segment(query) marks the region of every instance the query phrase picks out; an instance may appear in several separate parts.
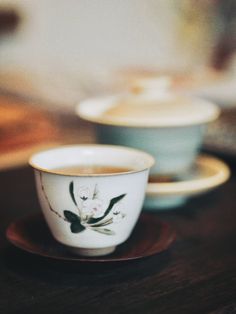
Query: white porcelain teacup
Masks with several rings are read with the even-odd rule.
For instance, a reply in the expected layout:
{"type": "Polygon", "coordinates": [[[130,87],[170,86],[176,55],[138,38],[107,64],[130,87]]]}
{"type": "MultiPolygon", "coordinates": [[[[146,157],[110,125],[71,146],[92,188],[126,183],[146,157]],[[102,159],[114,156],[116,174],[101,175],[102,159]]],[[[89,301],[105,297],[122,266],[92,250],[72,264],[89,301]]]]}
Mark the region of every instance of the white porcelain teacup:
{"type": "Polygon", "coordinates": [[[32,156],[29,162],[35,171],[37,191],[42,210],[47,223],[55,239],[65,245],[75,253],[87,256],[105,255],[114,251],[116,246],[124,242],[130,235],[137,221],[141,211],[144,199],[149,170],[155,160],[147,153],[131,148],[107,145],[74,145],[55,148],[40,152],[32,156]]]}

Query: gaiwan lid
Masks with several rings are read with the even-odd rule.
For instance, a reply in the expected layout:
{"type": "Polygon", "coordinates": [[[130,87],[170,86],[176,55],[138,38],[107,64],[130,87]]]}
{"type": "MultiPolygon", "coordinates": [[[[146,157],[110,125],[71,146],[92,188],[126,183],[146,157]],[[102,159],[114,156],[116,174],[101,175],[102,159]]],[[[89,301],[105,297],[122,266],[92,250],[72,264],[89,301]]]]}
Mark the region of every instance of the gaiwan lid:
{"type": "Polygon", "coordinates": [[[169,78],[164,77],[156,79],[145,79],[137,81],[133,86],[131,92],[122,95],[91,99],[81,102],[77,108],[77,112],[79,116],[86,120],[98,123],[121,126],[134,127],[166,127],[183,126],[199,124],[204,124],[214,120],[219,116],[219,110],[216,105],[208,101],[202,99],[189,97],[171,92],[170,87],[171,82],[169,78]]]}

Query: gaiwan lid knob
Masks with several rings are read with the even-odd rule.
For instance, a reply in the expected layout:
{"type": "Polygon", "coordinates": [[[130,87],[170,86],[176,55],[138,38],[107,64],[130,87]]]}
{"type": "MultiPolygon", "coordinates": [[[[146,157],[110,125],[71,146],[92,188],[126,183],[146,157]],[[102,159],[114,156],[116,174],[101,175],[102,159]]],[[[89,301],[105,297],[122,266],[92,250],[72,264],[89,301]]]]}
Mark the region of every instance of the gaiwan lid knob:
{"type": "Polygon", "coordinates": [[[145,94],[149,95],[152,94],[157,96],[162,94],[164,95],[168,93],[169,94],[172,83],[172,79],[168,76],[160,76],[162,77],[151,78],[153,79],[147,78],[137,79],[132,82],[131,85],[131,92],[134,94],[145,94]]]}

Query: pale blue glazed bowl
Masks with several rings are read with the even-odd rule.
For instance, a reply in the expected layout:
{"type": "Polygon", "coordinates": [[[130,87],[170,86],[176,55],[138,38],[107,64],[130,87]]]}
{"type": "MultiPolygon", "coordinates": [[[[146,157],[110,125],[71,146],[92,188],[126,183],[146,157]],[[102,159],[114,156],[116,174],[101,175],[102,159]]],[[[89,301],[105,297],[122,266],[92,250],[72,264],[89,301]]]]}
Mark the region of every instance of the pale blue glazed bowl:
{"type": "Polygon", "coordinates": [[[143,128],[115,126],[110,125],[96,124],[96,133],[97,141],[101,143],[123,145],[138,148],[149,153],[154,156],[157,161],[151,170],[151,174],[156,174],[164,176],[174,176],[182,172],[184,172],[191,167],[201,146],[203,137],[206,127],[205,125],[198,125],[181,127],[165,128],[143,128]]]}
{"type": "MultiPolygon", "coordinates": [[[[156,163],[152,168],[150,172],[151,175],[169,176],[173,177],[187,171],[192,167],[202,143],[207,124],[217,118],[219,114],[219,109],[213,104],[205,100],[193,98],[188,98],[189,105],[181,105],[166,107],[161,104],[159,107],[158,103],[145,108],[154,112],[145,117],[145,111],[143,118],[140,114],[138,118],[126,115],[120,115],[114,118],[105,116],[104,113],[111,109],[118,103],[130,96],[121,95],[109,97],[85,100],[78,105],[76,109],[77,114],[82,118],[93,123],[95,127],[97,143],[129,146],[140,149],[149,153],[156,159],[156,163]]],[[[150,97],[145,95],[135,97],[139,102],[151,101],[155,100],[155,94],[150,97]]]]}

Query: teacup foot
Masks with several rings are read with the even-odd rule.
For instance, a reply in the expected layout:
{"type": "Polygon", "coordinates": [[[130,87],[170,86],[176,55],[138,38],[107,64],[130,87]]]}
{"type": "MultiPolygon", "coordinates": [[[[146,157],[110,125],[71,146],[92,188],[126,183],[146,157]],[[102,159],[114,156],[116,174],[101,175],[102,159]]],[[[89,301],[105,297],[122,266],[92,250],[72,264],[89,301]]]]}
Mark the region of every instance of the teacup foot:
{"type": "Polygon", "coordinates": [[[87,256],[91,257],[100,256],[104,256],[110,254],[114,252],[116,248],[116,246],[112,246],[110,247],[95,249],[83,248],[79,248],[71,247],[70,250],[73,253],[77,255],[87,256]]]}

